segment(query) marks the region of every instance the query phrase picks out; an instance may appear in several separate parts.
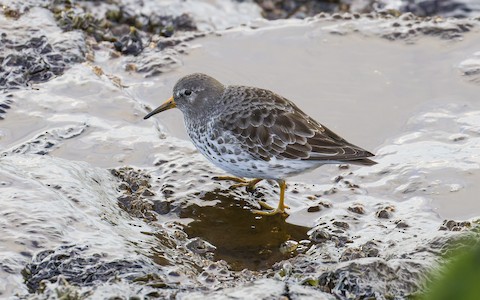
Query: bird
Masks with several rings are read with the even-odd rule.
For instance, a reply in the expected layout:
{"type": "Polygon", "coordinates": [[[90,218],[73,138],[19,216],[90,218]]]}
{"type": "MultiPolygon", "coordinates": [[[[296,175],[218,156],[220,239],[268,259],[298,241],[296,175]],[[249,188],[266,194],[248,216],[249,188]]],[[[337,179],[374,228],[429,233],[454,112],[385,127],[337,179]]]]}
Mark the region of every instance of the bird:
{"type": "Polygon", "coordinates": [[[305,113],[291,101],[267,89],[238,85],[225,85],[208,75],[201,73],[193,73],[178,80],[173,88],[173,96],[146,115],[144,119],[173,108],[178,108],[183,114],[187,133],[199,152],[215,165],[233,176],[217,176],[212,179],[231,180],[238,183],[231,187],[245,186],[251,189],[262,180],[276,181],[280,189],[280,199],[276,209],[263,201],[259,201],[261,209],[252,212],[262,215],[287,214],[285,200],[286,178],[312,170],[325,164],[351,164],[369,166],[377,163],[367,157],[375,156],[370,152],[350,143],[305,113]]]}

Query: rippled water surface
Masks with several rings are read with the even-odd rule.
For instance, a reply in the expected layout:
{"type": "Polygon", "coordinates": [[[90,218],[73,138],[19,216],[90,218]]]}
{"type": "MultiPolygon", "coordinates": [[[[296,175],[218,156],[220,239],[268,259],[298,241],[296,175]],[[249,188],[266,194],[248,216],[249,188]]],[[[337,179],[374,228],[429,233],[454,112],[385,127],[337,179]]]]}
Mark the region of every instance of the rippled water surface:
{"type": "MultiPolygon", "coordinates": [[[[401,19],[343,18],[316,18],[304,21],[262,21],[199,37],[161,52],[149,49],[137,57],[112,57],[113,49],[101,43],[94,45],[94,60],[74,65],[52,80],[9,92],[9,107],[0,119],[0,295],[29,298],[36,292],[45,298],[58,292],[96,297],[131,296],[187,298],[257,295],[263,297],[289,296],[317,299],[342,298],[353,290],[358,297],[405,297],[418,290],[426,272],[438,264],[438,255],[480,216],[480,202],[476,198],[480,176],[480,115],[478,69],[480,38],[477,21],[472,21],[467,30],[458,30],[460,21],[416,22],[407,17],[401,19]],[[172,86],[182,75],[204,71],[226,84],[246,84],[270,89],[296,102],[304,111],[351,142],[372,151],[378,164],[371,167],[326,166],[288,180],[286,196],[291,216],[260,217],[251,213],[260,198],[276,206],[279,187],[263,181],[254,191],[229,189],[229,183],[213,181],[212,176],[225,174],[204,160],[187,138],[180,111],[168,111],[145,121],[142,116],[171,96],[172,86]],[[130,71],[166,57],[173,62],[156,75],[130,71]]],[[[39,9],[28,13],[50,24],[49,14],[39,9]]],[[[68,39],[61,31],[48,33],[55,39],[68,39]]],[[[258,10],[248,15],[254,20],[258,10]]]]}
{"type": "MultiPolygon", "coordinates": [[[[432,205],[445,218],[474,217],[480,209],[480,205],[474,198],[478,176],[478,136],[478,84],[467,83],[457,67],[478,51],[478,33],[472,33],[462,40],[448,41],[426,37],[412,44],[401,41],[393,42],[358,34],[351,34],[347,37],[340,37],[330,34],[330,28],[320,21],[307,25],[294,25],[249,32],[235,31],[197,41],[201,46],[193,50],[184,60],[184,66],[165,76],[165,86],[144,97],[152,107],[169,97],[170,89],[177,78],[192,72],[204,72],[212,75],[226,83],[252,85],[268,88],[294,101],[306,112],[345,138],[378,154],[379,166],[362,168],[362,172],[375,173],[382,169],[401,168],[408,173],[400,180],[417,186],[413,191],[431,195],[432,205]],[[440,189],[464,201],[453,202],[450,197],[435,191],[421,191],[422,187],[429,190],[440,189]],[[448,178],[452,171],[449,167],[469,175],[460,179],[448,178]],[[417,173],[426,173],[423,184],[413,182],[417,173]],[[400,151],[385,150],[395,147],[405,148],[400,151]]],[[[187,140],[180,112],[160,114],[156,119],[175,136],[187,140]]],[[[339,172],[333,168],[323,167],[309,174],[299,176],[298,180],[317,184],[339,172]]],[[[396,189],[393,182],[387,195],[396,189]]]]}

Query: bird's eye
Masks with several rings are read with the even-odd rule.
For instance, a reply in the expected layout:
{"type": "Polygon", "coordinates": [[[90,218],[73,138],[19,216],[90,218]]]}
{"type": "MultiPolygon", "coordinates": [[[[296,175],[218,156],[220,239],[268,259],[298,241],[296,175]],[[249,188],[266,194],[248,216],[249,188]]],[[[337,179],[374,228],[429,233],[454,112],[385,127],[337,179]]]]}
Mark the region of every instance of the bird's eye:
{"type": "Polygon", "coordinates": [[[187,97],[188,96],[192,94],[192,91],[190,90],[185,90],[184,93],[187,97]]]}

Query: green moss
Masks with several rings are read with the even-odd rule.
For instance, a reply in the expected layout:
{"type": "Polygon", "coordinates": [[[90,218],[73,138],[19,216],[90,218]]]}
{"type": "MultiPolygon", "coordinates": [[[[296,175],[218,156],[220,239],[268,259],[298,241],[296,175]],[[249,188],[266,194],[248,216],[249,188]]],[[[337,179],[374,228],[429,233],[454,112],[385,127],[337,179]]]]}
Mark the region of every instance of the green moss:
{"type": "Polygon", "coordinates": [[[475,238],[476,245],[458,250],[438,272],[432,279],[431,283],[428,287],[426,292],[414,298],[417,300],[449,300],[453,299],[462,300],[475,300],[480,299],[480,246],[475,238]]]}
{"type": "Polygon", "coordinates": [[[310,286],[314,287],[318,287],[319,283],[318,279],[311,278],[307,278],[302,281],[302,285],[310,286]]]}

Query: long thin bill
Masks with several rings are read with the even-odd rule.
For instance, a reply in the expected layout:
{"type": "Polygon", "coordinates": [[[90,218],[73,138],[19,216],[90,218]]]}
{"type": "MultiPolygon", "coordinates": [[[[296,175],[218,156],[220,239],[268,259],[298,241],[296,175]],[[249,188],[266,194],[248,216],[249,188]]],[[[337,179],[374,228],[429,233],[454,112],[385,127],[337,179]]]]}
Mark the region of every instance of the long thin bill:
{"type": "Polygon", "coordinates": [[[176,107],[176,103],[174,101],[173,97],[170,97],[169,99],[160,106],[149,113],[143,118],[146,119],[147,119],[154,115],[172,108],[174,108],[176,107]]]}

